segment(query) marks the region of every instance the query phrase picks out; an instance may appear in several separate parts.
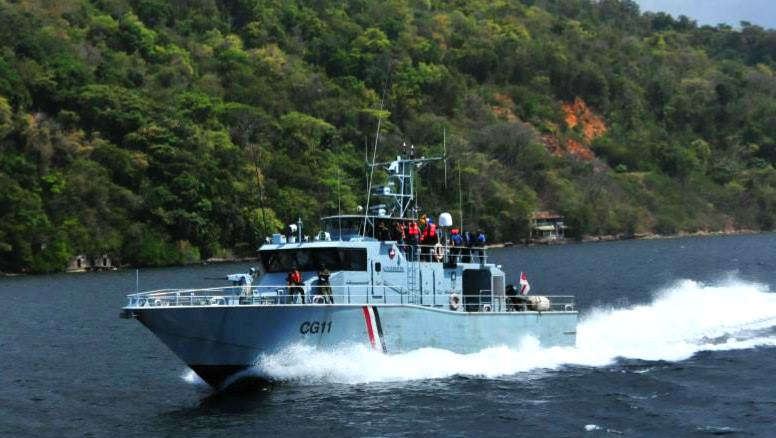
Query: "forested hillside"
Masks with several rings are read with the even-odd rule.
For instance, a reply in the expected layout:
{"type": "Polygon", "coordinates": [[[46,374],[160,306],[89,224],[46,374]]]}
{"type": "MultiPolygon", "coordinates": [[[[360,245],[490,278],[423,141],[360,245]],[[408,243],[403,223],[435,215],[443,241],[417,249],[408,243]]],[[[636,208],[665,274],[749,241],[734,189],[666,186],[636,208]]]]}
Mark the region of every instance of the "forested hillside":
{"type": "Polygon", "coordinates": [[[312,235],[319,216],[336,212],[339,191],[344,212],[352,212],[366,201],[365,148],[374,142],[378,118],[383,117],[378,160],[398,154],[402,140],[415,145],[422,154],[441,153],[444,134],[449,154],[446,185],[442,165],[423,169],[420,203],[429,213],[458,210],[458,174],[460,170],[466,226],[485,228],[491,241],[525,238],[531,211],[549,208],[565,215],[574,235],[737,229],[774,229],[776,217],[776,32],[745,23],[739,28],[698,26],[688,18],[642,13],[630,0],[305,1],[299,0],[106,0],[0,1],[0,272],[42,272],[62,270],[75,254],[109,254],[126,265],[165,265],[233,254],[252,254],[266,235],[301,216],[312,235]]]}

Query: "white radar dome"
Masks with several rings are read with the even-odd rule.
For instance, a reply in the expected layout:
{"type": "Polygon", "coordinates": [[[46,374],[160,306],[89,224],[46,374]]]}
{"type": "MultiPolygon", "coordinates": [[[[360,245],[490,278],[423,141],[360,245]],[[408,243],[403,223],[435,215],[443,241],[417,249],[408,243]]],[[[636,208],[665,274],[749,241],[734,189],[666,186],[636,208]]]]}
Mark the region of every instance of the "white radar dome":
{"type": "Polygon", "coordinates": [[[444,227],[449,227],[453,225],[453,222],[452,217],[450,213],[445,212],[440,214],[439,219],[439,226],[444,227]]]}

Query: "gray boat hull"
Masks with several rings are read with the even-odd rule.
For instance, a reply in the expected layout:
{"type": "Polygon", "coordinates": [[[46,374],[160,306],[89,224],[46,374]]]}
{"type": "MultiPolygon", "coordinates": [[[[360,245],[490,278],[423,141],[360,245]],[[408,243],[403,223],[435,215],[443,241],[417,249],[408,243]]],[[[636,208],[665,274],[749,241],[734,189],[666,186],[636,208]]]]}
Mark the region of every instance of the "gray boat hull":
{"type": "Polygon", "coordinates": [[[425,347],[439,348],[461,353],[473,353],[492,346],[518,346],[525,336],[531,336],[539,340],[543,346],[573,346],[576,340],[577,312],[456,312],[441,308],[412,305],[289,305],[268,306],[254,305],[154,307],[146,308],[124,308],[147,327],[204,380],[214,387],[220,386],[232,375],[255,365],[262,356],[279,352],[293,345],[306,345],[324,349],[351,344],[364,344],[386,353],[399,353],[425,347]]]}

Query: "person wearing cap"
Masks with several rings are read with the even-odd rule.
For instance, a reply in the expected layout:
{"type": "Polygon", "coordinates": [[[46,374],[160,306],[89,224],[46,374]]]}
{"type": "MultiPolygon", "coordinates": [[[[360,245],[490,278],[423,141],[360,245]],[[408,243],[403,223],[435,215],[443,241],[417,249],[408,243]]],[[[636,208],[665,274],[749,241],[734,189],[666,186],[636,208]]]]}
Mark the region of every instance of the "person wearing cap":
{"type": "Polygon", "coordinates": [[[431,261],[431,254],[434,245],[438,244],[437,230],[436,225],[431,218],[428,218],[425,228],[422,230],[422,234],[421,243],[423,246],[421,250],[421,256],[431,261]]]}
{"type": "Polygon", "coordinates": [[[451,230],[451,237],[453,245],[452,253],[456,261],[459,261],[462,245],[463,247],[463,239],[458,229],[455,228],[451,230]]]}

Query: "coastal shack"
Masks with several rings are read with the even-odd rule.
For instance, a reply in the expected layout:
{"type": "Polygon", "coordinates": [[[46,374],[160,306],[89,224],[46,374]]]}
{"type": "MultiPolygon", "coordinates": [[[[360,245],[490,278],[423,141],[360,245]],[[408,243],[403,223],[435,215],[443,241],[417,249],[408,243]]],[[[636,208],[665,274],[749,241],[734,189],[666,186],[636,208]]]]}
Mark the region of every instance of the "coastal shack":
{"type": "Polygon", "coordinates": [[[564,217],[554,212],[548,211],[537,211],[532,214],[530,226],[530,241],[540,243],[548,243],[554,241],[565,239],[565,232],[566,226],[564,223],[564,217]]]}
{"type": "Polygon", "coordinates": [[[102,254],[97,256],[92,259],[92,270],[96,270],[100,271],[105,270],[114,270],[117,268],[113,264],[111,257],[107,254],[102,254]]]}
{"type": "Polygon", "coordinates": [[[104,271],[118,269],[113,263],[113,261],[109,254],[101,254],[91,257],[84,254],[80,254],[73,257],[68,264],[66,271],[69,272],[104,271]]]}
{"type": "Polygon", "coordinates": [[[83,254],[79,254],[71,259],[66,270],[69,272],[84,272],[91,269],[91,261],[87,256],[83,254]]]}

